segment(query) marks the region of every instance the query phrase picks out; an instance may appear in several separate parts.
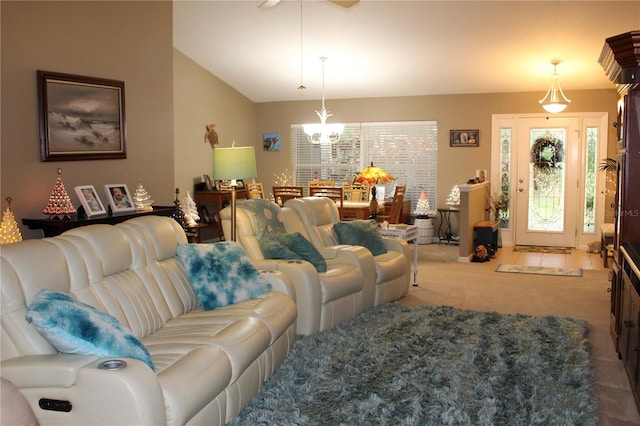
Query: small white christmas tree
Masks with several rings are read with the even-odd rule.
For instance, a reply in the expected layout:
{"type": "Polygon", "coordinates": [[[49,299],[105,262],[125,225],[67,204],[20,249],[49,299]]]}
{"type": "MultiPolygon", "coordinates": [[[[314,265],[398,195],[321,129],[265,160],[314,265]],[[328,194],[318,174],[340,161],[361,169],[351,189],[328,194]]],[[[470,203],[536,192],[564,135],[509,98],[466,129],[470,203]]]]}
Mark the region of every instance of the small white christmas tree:
{"type": "Polygon", "coordinates": [[[151,210],[153,209],[152,205],[155,200],[152,200],[150,195],[144,187],[141,181],[140,181],[134,193],[133,199],[136,209],[141,210],[151,210]]]}
{"type": "Polygon", "coordinates": [[[452,188],[450,193],[448,197],[447,198],[446,203],[447,205],[458,206],[460,203],[460,192],[459,188],[457,184],[455,184],[452,188]]]}
{"type": "Polygon", "coordinates": [[[183,200],[183,217],[187,226],[195,226],[200,218],[198,213],[196,204],[190,195],[189,191],[187,191],[187,196],[183,200]]]}
{"type": "Polygon", "coordinates": [[[416,212],[417,218],[428,218],[428,215],[430,211],[430,206],[429,201],[424,191],[422,191],[416,206],[416,212]]]}
{"type": "Polygon", "coordinates": [[[23,239],[14,215],[12,211],[10,210],[12,198],[7,196],[6,200],[8,205],[6,210],[2,216],[2,220],[0,224],[0,244],[9,244],[19,242],[23,239]]]}

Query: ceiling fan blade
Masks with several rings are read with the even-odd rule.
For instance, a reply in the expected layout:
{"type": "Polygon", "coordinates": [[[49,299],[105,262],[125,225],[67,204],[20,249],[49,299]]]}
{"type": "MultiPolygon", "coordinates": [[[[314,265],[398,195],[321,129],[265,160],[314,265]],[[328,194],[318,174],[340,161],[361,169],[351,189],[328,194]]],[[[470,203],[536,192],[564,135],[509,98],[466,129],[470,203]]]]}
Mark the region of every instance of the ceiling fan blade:
{"type": "Polygon", "coordinates": [[[358,3],[359,3],[359,0],[326,0],[331,3],[345,8],[349,8],[353,6],[358,3]]]}
{"type": "Polygon", "coordinates": [[[266,0],[257,7],[259,8],[267,8],[272,7],[279,3],[280,0],[266,0]]]}

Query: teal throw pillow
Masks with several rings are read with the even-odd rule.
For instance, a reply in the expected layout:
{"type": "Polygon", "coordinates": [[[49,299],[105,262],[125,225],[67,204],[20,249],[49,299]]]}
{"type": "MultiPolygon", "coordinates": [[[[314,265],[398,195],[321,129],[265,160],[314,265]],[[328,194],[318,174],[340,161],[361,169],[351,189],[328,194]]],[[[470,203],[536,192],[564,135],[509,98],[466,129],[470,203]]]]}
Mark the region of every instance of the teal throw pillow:
{"type": "Polygon", "coordinates": [[[245,251],[235,242],[230,241],[210,244],[178,244],[177,252],[189,275],[191,284],[205,310],[213,309],[257,297],[268,292],[272,289],[271,285],[264,279],[253,265],[245,251]]]}
{"type": "Polygon", "coordinates": [[[266,237],[259,240],[259,246],[262,252],[263,256],[267,259],[277,259],[298,260],[303,258],[300,255],[293,251],[283,244],[276,238],[270,238],[266,237]]]}
{"type": "Polygon", "coordinates": [[[141,360],[155,371],[150,354],[137,337],[119,323],[116,318],[76,299],[64,293],[43,289],[42,288],[28,308],[25,317],[47,341],[61,353],[67,353],[91,355],[102,357],[121,357],[141,360]]]}
{"type": "Polygon", "coordinates": [[[376,220],[363,220],[343,221],[335,223],[333,229],[340,244],[362,246],[370,250],[374,256],[387,253],[387,249],[381,237],[376,220]]]}
{"type": "Polygon", "coordinates": [[[327,272],[327,265],[325,260],[320,253],[310,241],[305,238],[302,234],[298,232],[292,233],[285,233],[278,235],[277,239],[285,246],[297,254],[303,259],[313,264],[318,272],[327,272]]]}

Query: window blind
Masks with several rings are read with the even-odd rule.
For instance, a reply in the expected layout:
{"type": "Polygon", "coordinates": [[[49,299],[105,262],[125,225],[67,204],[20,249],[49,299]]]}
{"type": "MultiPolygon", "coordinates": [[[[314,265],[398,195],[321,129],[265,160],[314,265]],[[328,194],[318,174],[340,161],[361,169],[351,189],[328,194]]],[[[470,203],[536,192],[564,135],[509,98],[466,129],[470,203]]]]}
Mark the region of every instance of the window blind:
{"type": "Polygon", "coordinates": [[[314,145],[309,142],[301,124],[291,125],[291,136],[293,175],[294,182],[305,187],[307,182],[315,179],[322,180],[333,180],[338,184],[343,181],[353,181],[358,172],[373,163],[395,177],[395,181],[385,185],[385,199],[391,199],[396,184],[407,185],[405,200],[410,200],[413,212],[422,190],[427,195],[432,212],[436,210],[437,190],[437,121],[408,121],[404,122],[381,122],[349,123],[345,124],[345,129],[338,142],[314,145]]]}

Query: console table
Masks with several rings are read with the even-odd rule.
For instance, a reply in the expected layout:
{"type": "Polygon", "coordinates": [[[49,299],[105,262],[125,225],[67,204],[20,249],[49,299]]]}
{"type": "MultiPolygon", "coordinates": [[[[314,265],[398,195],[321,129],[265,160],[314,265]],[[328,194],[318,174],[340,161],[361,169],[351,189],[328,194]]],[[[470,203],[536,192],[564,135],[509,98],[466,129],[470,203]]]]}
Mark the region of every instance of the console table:
{"type": "Polygon", "coordinates": [[[56,236],[70,229],[93,224],[116,224],[132,218],[147,215],[151,215],[170,216],[175,210],[173,206],[154,206],[153,210],[143,211],[139,211],[117,214],[96,216],[89,218],[83,218],[79,219],[77,214],[72,215],[70,219],[55,219],[41,218],[37,219],[23,218],[22,223],[32,230],[42,229],[45,237],[51,237],[56,236]]]}

